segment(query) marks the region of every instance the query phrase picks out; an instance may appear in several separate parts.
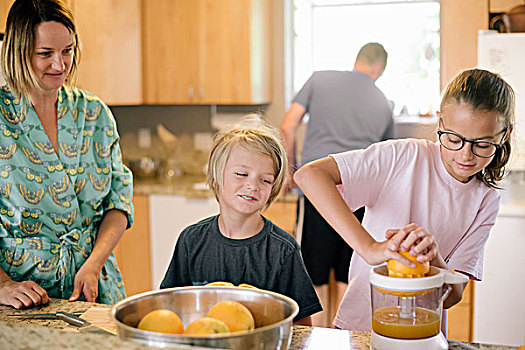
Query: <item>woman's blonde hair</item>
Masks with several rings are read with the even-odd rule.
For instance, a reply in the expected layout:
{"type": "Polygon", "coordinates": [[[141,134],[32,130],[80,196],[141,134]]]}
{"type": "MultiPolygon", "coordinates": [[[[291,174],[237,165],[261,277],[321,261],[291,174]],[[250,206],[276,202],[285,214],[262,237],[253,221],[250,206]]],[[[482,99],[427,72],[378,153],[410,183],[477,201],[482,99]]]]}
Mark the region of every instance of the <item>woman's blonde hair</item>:
{"type": "MultiPolygon", "coordinates": [[[[497,113],[503,126],[504,130],[508,131],[515,121],[515,94],[512,88],[500,75],[481,69],[474,69],[464,71],[455,77],[448,85],[442,99],[440,110],[444,111],[447,105],[452,101],[458,104],[463,103],[468,104],[473,110],[493,112],[497,113]]],[[[511,150],[511,137],[508,137],[501,147],[497,149],[492,161],[486,167],[476,174],[476,177],[489,187],[498,188],[497,183],[502,179],[505,174],[505,167],[510,158],[511,150]]]]}
{"type": "Polygon", "coordinates": [[[6,29],[1,52],[1,58],[2,72],[6,81],[15,97],[23,99],[25,104],[31,102],[29,91],[34,88],[42,89],[41,83],[32,69],[31,58],[34,50],[35,38],[35,28],[39,23],[53,21],[63,24],[69,31],[73,39],[73,55],[71,68],[65,81],[65,86],[71,86],[75,83],[80,56],[78,37],[72,14],[60,0],[16,0],[11,7],[7,18],[6,29]]]}
{"type": "Polygon", "coordinates": [[[209,158],[207,176],[207,183],[218,201],[218,194],[223,184],[223,176],[226,163],[233,148],[238,145],[249,151],[259,154],[269,156],[272,160],[275,172],[275,176],[269,197],[264,209],[266,209],[276,198],[280,192],[283,184],[286,180],[288,167],[286,153],[280,138],[279,130],[271,125],[258,115],[252,114],[244,117],[235,125],[230,129],[217,132],[213,139],[213,143],[209,158]]]}

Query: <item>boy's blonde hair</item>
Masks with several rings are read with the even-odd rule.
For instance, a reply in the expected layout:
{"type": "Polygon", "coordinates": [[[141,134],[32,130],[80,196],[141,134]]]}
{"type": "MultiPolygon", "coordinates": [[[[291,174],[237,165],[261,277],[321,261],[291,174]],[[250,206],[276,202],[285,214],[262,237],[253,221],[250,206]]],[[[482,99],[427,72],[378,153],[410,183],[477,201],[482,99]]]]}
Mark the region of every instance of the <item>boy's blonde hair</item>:
{"type": "MultiPolygon", "coordinates": [[[[449,103],[453,102],[457,104],[463,103],[468,104],[475,111],[486,111],[498,113],[503,129],[508,131],[515,121],[515,94],[512,88],[500,75],[481,69],[473,69],[460,72],[449,84],[444,93],[440,108],[443,112],[449,103]]],[[[476,177],[489,187],[498,188],[497,184],[503,177],[505,173],[505,167],[510,158],[511,150],[511,136],[503,144],[501,148],[498,148],[489,165],[476,174],[476,177]]]]}
{"type": "Polygon", "coordinates": [[[274,201],[280,192],[283,184],[286,180],[288,167],[286,153],[280,138],[279,130],[271,125],[256,114],[251,114],[244,117],[235,125],[230,129],[217,132],[213,139],[213,143],[209,158],[207,176],[207,183],[209,187],[213,192],[217,200],[220,189],[223,185],[223,176],[226,163],[234,146],[238,145],[249,151],[259,154],[269,156],[272,160],[275,172],[275,176],[270,194],[267,202],[264,208],[265,209],[274,201]]]}

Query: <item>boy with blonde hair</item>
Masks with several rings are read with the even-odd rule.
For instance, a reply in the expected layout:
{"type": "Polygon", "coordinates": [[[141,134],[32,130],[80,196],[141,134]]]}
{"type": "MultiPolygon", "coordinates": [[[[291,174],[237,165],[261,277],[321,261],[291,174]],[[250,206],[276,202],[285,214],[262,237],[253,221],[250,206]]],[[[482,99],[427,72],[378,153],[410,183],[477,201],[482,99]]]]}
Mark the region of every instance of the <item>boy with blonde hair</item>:
{"type": "Polygon", "coordinates": [[[311,325],[311,315],[322,310],[311,280],[306,271],[301,255],[300,248],[293,236],[278,227],[261,215],[261,211],[266,208],[276,199],[287,176],[287,157],[277,130],[256,116],[251,115],[244,118],[231,129],[219,132],[215,136],[209,159],[207,181],[219,204],[220,214],[210,217],[184,229],[177,242],[171,263],[161,284],[161,288],[195,285],[203,285],[217,281],[231,282],[235,285],[246,283],[262,289],[270,290],[290,297],[298,303],[300,310],[294,321],[303,324],[311,325]]]}

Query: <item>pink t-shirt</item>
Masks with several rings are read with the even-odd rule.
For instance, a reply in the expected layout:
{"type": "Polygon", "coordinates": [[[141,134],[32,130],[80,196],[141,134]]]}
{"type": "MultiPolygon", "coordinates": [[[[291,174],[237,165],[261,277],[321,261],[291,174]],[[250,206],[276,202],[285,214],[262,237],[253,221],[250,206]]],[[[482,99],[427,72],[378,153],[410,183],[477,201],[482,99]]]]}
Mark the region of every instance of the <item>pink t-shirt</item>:
{"type": "MultiPolygon", "coordinates": [[[[406,139],[387,141],[375,144],[365,150],[353,151],[331,155],[338,165],[342,182],[342,195],[349,207],[353,210],[366,205],[365,215],[362,223],[366,230],[378,241],[384,241],[386,229],[399,229],[410,223],[416,223],[434,235],[441,255],[447,263],[449,268],[464,272],[479,280],[482,276],[484,246],[490,230],[494,224],[499,207],[500,196],[497,190],[490,188],[474,177],[469,183],[462,183],[453,178],[444,167],[440,157],[440,145],[426,140],[406,139]]],[[[368,276],[370,267],[358,254],[354,254],[351,261],[349,273],[349,284],[338,311],[334,323],[339,328],[361,331],[371,331],[370,285],[368,276]]]]}

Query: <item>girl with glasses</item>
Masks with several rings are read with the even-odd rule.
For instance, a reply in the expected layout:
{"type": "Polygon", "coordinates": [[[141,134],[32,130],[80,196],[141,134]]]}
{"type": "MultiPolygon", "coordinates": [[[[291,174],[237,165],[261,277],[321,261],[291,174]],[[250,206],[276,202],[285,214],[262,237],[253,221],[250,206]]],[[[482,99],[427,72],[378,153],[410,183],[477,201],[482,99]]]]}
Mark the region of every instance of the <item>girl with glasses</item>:
{"type": "MultiPolygon", "coordinates": [[[[392,140],[374,144],[364,150],[334,154],[304,166],[295,173],[294,179],[309,199],[323,216],[355,251],[350,266],[349,285],[333,323],[339,328],[362,331],[371,331],[370,292],[368,277],[370,266],[381,264],[392,258],[411,267],[415,265],[400,255],[398,251],[409,252],[420,262],[430,261],[431,265],[463,273],[475,280],[481,280],[482,274],[484,246],[498,213],[500,201],[497,184],[502,179],[511,151],[511,137],[515,116],[515,98],[513,90],[499,75],[484,70],[475,69],[462,72],[448,85],[441,102],[439,117],[439,142],[412,139],[392,140]],[[351,211],[366,205],[362,226],[351,211]]],[[[452,291],[444,302],[444,307],[449,308],[461,300],[465,285],[454,285],[452,291]]]]}

